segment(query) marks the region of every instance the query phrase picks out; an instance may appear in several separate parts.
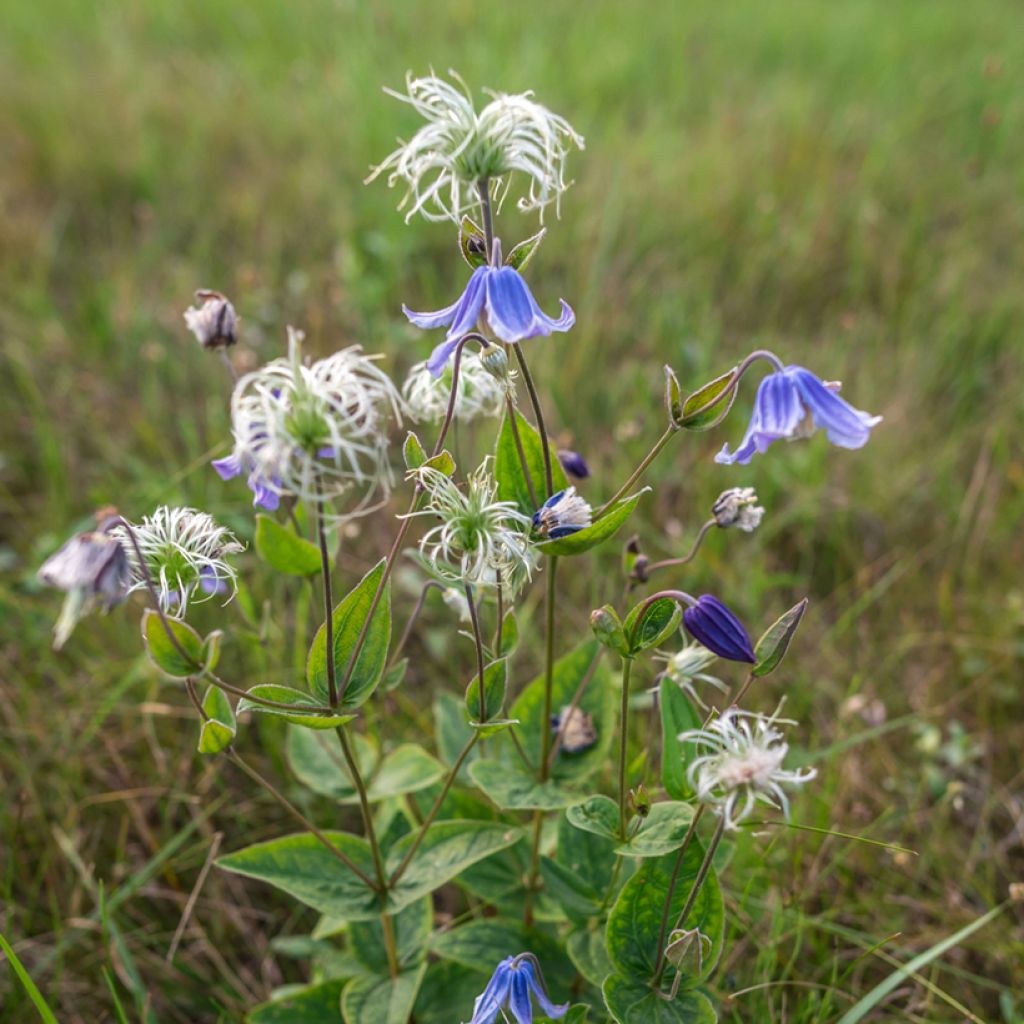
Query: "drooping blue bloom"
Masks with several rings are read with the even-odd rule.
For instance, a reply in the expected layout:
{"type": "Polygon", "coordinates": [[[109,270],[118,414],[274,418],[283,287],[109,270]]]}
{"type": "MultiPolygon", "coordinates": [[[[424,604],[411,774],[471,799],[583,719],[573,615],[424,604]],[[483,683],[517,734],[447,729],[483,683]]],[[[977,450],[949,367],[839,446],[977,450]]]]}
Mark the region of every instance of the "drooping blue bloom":
{"type": "Polygon", "coordinates": [[[808,436],[817,428],[824,429],[831,444],[854,450],[867,444],[871,430],[882,418],[856,409],[838,395],[838,385],[827,385],[807,369],[792,365],[764,377],[758,389],[752,416],[745,434],[738,448],[732,453],[726,443],[714,461],[724,464],[748,464],[755,453],[763,453],[775,441],[781,439],[791,440],[808,436]]]}
{"type": "Polygon", "coordinates": [[[568,1004],[560,1005],[553,1004],[547,994],[538,962],[532,953],[522,953],[515,957],[509,956],[499,964],[483,992],[475,1001],[473,1015],[469,1024],[494,1024],[501,1013],[503,1021],[508,1019],[504,1011],[508,1009],[517,1024],[533,1024],[532,994],[543,1013],[550,1018],[558,1019],[568,1011],[568,1004]]]}
{"type": "Polygon", "coordinates": [[[534,528],[545,535],[548,539],[553,540],[568,536],[592,525],[592,510],[590,504],[577,494],[574,485],[553,494],[534,514],[532,520],[534,528]]]}
{"type": "Polygon", "coordinates": [[[280,487],[280,480],[267,481],[250,462],[243,466],[243,458],[236,453],[221,459],[215,460],[211,463],[219,476],[226,481],[232,479],[248,469],[247,485],[254,495],[253,505],[271,511],[276,511],[280,503],[280,495],[274,487],[280,487]]]}
{"type": "Polygon", "coordinates": [[[687,631],[706,648],[722,658],[754,664],[757,662],[752,643],[743,625],[731,610],[714,596],[706,594],[697,598],[695,604],[684,611],[683,622],[687,631]]]}
{"type": "Polygon", "coordinates": [[[559,461],[566,473],[578,479],[587,479],[590,475],[590,471],[588,465],[583,457],[580,453],[568,449],[564,449],[557,452],[559,461]]]}
{"type": "Polygon", "coordinates": [[[403,312],[413,324],[424,329],[447,326],[449,330],[444,341],[434,349],[426,365],[434,377],[439,377],[461,337],[475,329],[482,315],[486,317],[490,330],[501,340],[508,343],[516,343],[533,337],[568,331],[575,323],[575,314],[566,302],[561,299],[561,316],[556,319],[548,316],[541,310],[521,275],[514,268],[485,266],[475,269],[462,295],[453,305],[437,311],[417,313],[403,306],[403,312]]]}

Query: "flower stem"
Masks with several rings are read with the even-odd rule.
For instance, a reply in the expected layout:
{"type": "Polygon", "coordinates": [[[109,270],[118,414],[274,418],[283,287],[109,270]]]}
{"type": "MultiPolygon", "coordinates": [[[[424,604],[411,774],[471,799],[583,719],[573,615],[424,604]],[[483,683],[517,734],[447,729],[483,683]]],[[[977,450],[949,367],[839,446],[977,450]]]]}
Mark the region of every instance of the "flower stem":
{"type": "Polygon", "coordinates": [[[554,648],[556,581],[558,564],[558,558],[553,556],[550,560],[545,602],[546,637],[543,715],[540,722],[541,732],[541,750],[539,766],[539,781],[544,782],[549,774],[549,755],[552,741],[550,723],[552,707],[554,666],[554,648]]]}
{"type": "Polygon", "coordinates": [[[488,710],[486,706],[485,683],[485,663],[479,616],[472,588],[467,582],[464,587],[470,615],[476,650],[478,679],[479,722],[486,722],[488,717],[488,710]]]}
{"type": "Polygon", "coordinates": [[[535,507],[539,507],[536,493],[532,478],[527,462],[516,418],[517,412],[510,396],[506,396],[506,413],[516,448],[531,504],[535,507]]]}
{"type": "Polygon", "coordinates": [[[463,764],[475,745],[479,737],[479,733],[475,729],[473,734],[467,742],[458,756],[447,777],[440,792],[422,824],[418,833],[401,861],[391,876],[388,885],[393,889],[405,871],[423,840],[451,787],[454,783],[463,764]]]}
{"type": "Polygon", "coordinates": [[[600,507],[593,517],[594,521],[598,520],[631,490],[675,434],[678,433],[678,428],[672,424],[661,436],[627,480],[612,497],[600,507]]]}
{"type": "Polygon", "coordinates": [[[494,237],[491,199],[489,185],[489,179],[485,177],[477,181],[477,190],[479,195],[485,238],[486,255],[488,265],[492,265],[494,254],[494,237]]]}
{"type": "MultiPolygon", "coordinates": [[[[316,529],[321,559],[321,568],[325,613],[326,666],[329,704],[332,709],[337,709],[339,697],[336,674],[332,593],[330,561],[324,524],[324,518],[318,503],[314,503],[313,512],[316,522],[316,529]]],[[[318,482],[316,493],[320,494],[318,482]]]]}
{"type": "Polygon", "coordinates": [[[369,887],[375,891],[383,890],[345,854],[329,840],[327,836],[310,821],[282,794],[266,779],[239,756],[233,749],[229,748],[227,753],[230,760],[255,782],[263,788],[283,807],[288,811],[340,861],[369,887]]]}
{"type": "Polygon", "coordinates": [[[522,344],[514,344],[514,348],[533,407],[542,446],[545,474],[546,491],[545,498],[551,497],[554,492],[553,473],[551,450],[544,415],[537,391],[522,348],[522,344]]]}
{"type": "Polygon", "coordinates": [[[543,821],[543,811],[535,810],[533,816],[533,833],[531,845],[530,865],[528,873],[526,890],[524,896],[524,924],[527,928],[533,925],[533,895],[538,883],[540,846],[543,821]]]}
{"type": "Polygon", "coordinates": [[[628,721],[630,681],[632,666],[632,658],[622,658],[622,688],[620,718],[620,743],[618,769],[620,836],[624,842],[627,837],[626,784],[626,766],[628,742],[628,721]]]}
{"type": "Polygon", "coordinates": [[[647,564],[644,568],[645,577],[653,572],[661,569],[688,564],[695,558],[708,532],[717,525],[717,521],[712,517],[702,525],[688,553],[682,557],[664,560],[647,564]]]}
{"type": "MultiPolygon", "coordinates": [[[[709,844],[686,902],[671,931],[676,931],[684,925],[696,902],[698,896],[710,869],[713,858],[724,833],[725,823],[725,816],[721,814],[715,831],[709,844]]],[[[664,949],[662,949],[654,976],[652,980],[652,986],[657,988],[662,978],[667,962],[665,958],[664,949]]]]}

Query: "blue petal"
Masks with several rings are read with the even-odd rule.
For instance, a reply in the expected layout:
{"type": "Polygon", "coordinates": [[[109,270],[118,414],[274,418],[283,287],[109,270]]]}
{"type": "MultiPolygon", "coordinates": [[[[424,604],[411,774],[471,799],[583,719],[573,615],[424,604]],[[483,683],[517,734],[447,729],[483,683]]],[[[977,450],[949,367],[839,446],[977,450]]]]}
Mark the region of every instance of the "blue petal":
{"type": "Polygon", "coordinates": [[[212,466],[221,478],[226,481],[231,479],[238,475],[243,471],[243,467],[241,458],[236,452],[226,457],[213,461],[212,466]]]}
{"type": "Polygon", "coordinates": [[[828,388],[814,374],[802,367],[789,366],[786,372],[794,381],[802,399],[812,415],[816,426],[826,431],[829,441],[836,446],[851,449],[863,447],[869,439],[871,428],[881,421],[882,416],[872,416],[853,407],[836,393],[828,388]]]}
{"type": "Polygon", "coordinates": [[[548,539],[555,540],[569,536],[584,528],[581,526],[558,526],[551,529],[548,533],[548,539]]]}
{"type": "Polygon", "coordinates": [[[544,1014],[553,1019],[557,1019],[565,1015],[569,1007],[569,1003],[558,1005],[553,1003],[550,999],[542,984],[536,979],[532,979],[531,983],[531,987],[539,1005],[544,1014]]]}
{"type": "Polygon", "coordinates": [[[518,1024],[532,1024],[533,1014],[530,993],[533,983],[533,974],[532,967],[529,963],[523,962],[512,973],[512,981],[509,1002],[509,1008],[518,1024]]]}
{"type": "Polygon", "coordinates": [[[695,606],[686,609],[683,616],[684,626],[695,639],[714,653],[729,660],[747,662],[753,664],[757,661],[750,638],[737,617],[719,599],[706,594],[699,597],[695,606]]]}
{"type": "Polygon", "coordinates": [[[403,304],[403,311],[409,320],[415,325],[424,329],[429,329],[451,325],[458,320],[468,297],[472,298],[481,291],[482,279],[488,271],[488,267],[478,267],[473,273],[463,293],[458,300],[450,306],[435,312],[416,312],[411,310],[403,304]]]}
{"type": "Polygon", "coordinates": [[[762,380],[755,398],[753,413],[746,432],[738,448],[731,454],[727,443],[714,459],[721,464],[748,464],[755,453],[762,453],[776,440],[792,437],[806,414],[796,382],[786,370],[770,374],[762,380]]]}
{"type": "Polygon", "coordinates": [[[277,491],[268,485],[265,479],[254,470],[248,478],[247,485],[254,495],[253,507],[261,507],[269,511],[276,511],[280,504],[280,496],[277,491]]]}
{"type": "Polygon", "coordinates": [[[512,973],[510,968],[513,958],[508,957],[499,964],[482,994],[474,1002],[474,1012],[470,1024],[493,1024],[502,1007],[508,1000],[512,973]]]}
{"type": "Polygon", "coordinates": [[[427,314],[413,313],[403,306],[403,310],[413,323],[425,328],[450,325],[445,341],[435,347],[427,363],[427,369],[435,378],[439,378],[461,337],[475,328],[479,320],[486,296],[485,279],[491,268],[481,267],[474,271],[460,299],[452,306],[437,313],[427,314]]]}
{"type": "Polygon", "coordinates": [[[547,316],[539,307],[521,275],[511,267],[503,267],[492,272],[487,279],[487,312],[489,324],[496,335],[505,342],[516,342],[537,336],[548,336],[554,331],[568,331],[575,322],[575,314],[565,302],[561,302],[561,316],[557,319],[547,316]]]}

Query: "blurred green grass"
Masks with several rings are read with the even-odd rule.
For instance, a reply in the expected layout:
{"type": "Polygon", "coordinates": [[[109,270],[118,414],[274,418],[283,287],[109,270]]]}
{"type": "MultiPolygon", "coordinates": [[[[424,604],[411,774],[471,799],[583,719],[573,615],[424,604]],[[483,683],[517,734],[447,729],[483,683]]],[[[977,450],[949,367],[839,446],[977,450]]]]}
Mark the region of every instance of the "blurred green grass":
{"type": "MultiPolygon", "coordinates": [[[[725,1020],[829,1021],[848,1004],[812,985],[863,993],[892,968],[866,949],[877,942],[906,959],[1004,899],[1008,882],[1024,879],[1020,677],[1024,646],[1022,414],[1024,53],[1020,6],[1012,3],[650,3],[386,4],[83,3],[49,0],[6,9],[0,44],[0,325],[3,369],[0,547],[0,925],[65,1021],[113,1020],[102,968],[167,1020],[229,1020],[298,967],[273,957],[270,940],[309,924],[289,905],[213,873],[176,964],[163,959],[215,829],[229,847],[280,828],[277,812],[217,765],[197,763],[185,703],[140,661],[132,611],[89,623],[59,657],[47,647],[57,601],[31,581],[41,558],[97,505],[113,502],[134,516],[165,500],[198,504],[251,534],[249,510],[206,466],[228,437],[224,381],[183,329],[181,312],[197,285],[224,289],[244,316],[244,359],[277,355],[286,322],[302,326],[319,353],[359,340],[401,370],[427,350],[398,309],[449,302],[464,278],[446,227],[402,223],[395,193],[360,180],[413,124],[409,112],[380,92],[412,70],[457,68],[471,84],[535,91],[588,137],[571,170],[577,180],[530,276],[545,307],[564,294],[579,320],[569,338],[535,343],[531,355],[562,440],[585,452],[595,470],[591,494],[612,491],[660,429],[661,363],[695,386],[762,344],[843,383],[857,405],[887,417],[864,452],[830,452],[823,441],[784,447],[744,470],[713,466],[712,452],[741,434],[750,388],[723,429],[679,440],[649,478],[657,486],[639,530],[650,552],[678,552],[721,488],[752,483],[770,511],[755,537],[713,536],[686,585],[717,588],[753,623],[766,622],[804,592],[813,600],[800,647],[761,698],[766,708],[785,693],[810,751],[830,751],[797,819],[914,848],[917,858],[790,832],[762,858],[739,858],[728,885],[741,926],[717,982],[722,993],[773,983],[736,999],[725,1020]],[[111,928],[96,924],[97,881],[114,891],[191,825],[180,851],[118,907],[111,928]],[[866,737],[882,714],[897,728],[866,737]]],[[[1020,1021],[1024,944],[1011,913],[934,966],[924,980],[988,1020],[1020,1021]]],[[[579,607],[562,612],[567,633],[586,630],[586,611],[611,597],[612,554],[567,581],[579,607]]],[[[933,988],[907,982],[884,1020],[962,1020],[933,988]]],[[[364,525],[353,570],[387,543],[383,525],[364,525]]],[[[33,1010],[2,976],[4,1020],[31,1020],[33,1010]]],[[[266,671],[275,659],[236,653],[240,664],[266,671]]],[[[280,767],[274,731],[262,731],[262,749],[280,767]]],[[[529,228],[509,212],[505,237],[529,228]]]]}

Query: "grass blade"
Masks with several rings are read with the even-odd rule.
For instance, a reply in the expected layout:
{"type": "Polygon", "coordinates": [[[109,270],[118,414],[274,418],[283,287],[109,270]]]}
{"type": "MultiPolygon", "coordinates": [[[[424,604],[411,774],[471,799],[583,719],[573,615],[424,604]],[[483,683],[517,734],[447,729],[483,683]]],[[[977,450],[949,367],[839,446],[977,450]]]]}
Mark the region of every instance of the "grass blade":
{"type": "Polygon", "coordinates": [[[59,1024],[56,1017],[50,1009],[39,990],[23,966],[12,948],[2,934],[0,934],[0,950],[2,950],[26,992],[39,1013],[45,1024],[59,1024]]]}

